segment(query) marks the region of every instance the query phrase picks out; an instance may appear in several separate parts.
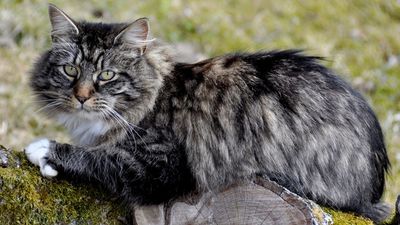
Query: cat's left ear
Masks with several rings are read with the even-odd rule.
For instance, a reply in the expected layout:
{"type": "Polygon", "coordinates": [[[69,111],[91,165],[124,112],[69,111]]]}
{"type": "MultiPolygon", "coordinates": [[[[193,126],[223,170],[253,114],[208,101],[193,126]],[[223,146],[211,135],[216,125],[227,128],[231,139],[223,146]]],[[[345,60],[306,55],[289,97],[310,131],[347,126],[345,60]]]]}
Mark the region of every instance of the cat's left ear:
{"type": "Polygon", "coordinates": [[[141,18],[129,24],[115,37],[114,42],[115,43],[121,42],[136,48],[139,48],[140,52],[141,55],[145,53],[147,46],[150,42],[154,41],[154,39],[149,39],[149,35],[150,31],[149,23],[147,18],[141,18]]]}
{"type": "Polygon", "coordinates": [[[73,36],[79,34],[79,29],[75,22],[64,12],[53,4],[49,4],[48,8],[50,21],[52,26],[51,36],[54,43],[60,40],[62,41],[68,39],[73,36]]]}

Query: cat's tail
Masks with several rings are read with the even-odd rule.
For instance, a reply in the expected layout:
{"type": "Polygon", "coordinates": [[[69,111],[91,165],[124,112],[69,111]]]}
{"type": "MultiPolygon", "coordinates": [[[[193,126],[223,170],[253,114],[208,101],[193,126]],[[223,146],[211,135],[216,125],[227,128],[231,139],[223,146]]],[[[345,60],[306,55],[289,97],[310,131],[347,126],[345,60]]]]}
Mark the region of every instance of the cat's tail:
{"type": "MultiPolygon", "coordinates": [[[[372,220],[375,224],[379,224],[386,220],[390,216],[392,211],[392,207],[388,204],[380,202],[380,203],[373,204],[363,208],[359,213],[363,216],[368,218],[372,220]]],[[[396,216],[398,211],[398,206],[400,197],[399,195],[396,205],[396,216]]],[[[400,225],[399,223],[394,223],[399,225],[400,225]]]]}

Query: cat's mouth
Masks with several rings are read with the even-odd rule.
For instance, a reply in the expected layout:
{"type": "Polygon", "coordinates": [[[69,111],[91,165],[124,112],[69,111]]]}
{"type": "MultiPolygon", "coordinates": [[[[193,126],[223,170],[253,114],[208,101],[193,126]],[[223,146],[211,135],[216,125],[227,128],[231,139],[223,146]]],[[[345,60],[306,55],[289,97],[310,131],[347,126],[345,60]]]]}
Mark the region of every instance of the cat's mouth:
{"type": "Polygon", "coordinates": [[[72,101],[73,105],[73,109],[74,108],[76,112],[92,112],[93,110],[94,104],[93,106],[93,101],[94,100],[90,99],[84,101],[80,101],[75,98],[74,97],[72,101]]]}
{"type": "Polygon", "coordinates": [[[75,105],[72,107],[72,111],[70,112],[81,114],[89,114],[94,112],[93,108],[84,104],[79,104],[81,105],[75,105]]]}
{"type": "Polygon", "coordinates": [[[84,104],[80,104],[82,105],[78,106],[77,111],[84,112],[89,112],[93,111],[92,108],[84,104]]]}
{"type": "Polygon", "coordinates": [[[83,119],[108,121],[110,118],[121,117],[121,116],[113,107],[112,101],[108,100],[108,101],[102,98],[94,97],[89,98],[84,101],[80,100],[74,96],[72,96],[69,101],[67,106],[63,112],[73,117],[78,117],[83,119]]]}
{"type": "Polygon", "coordinates": [[[85,103],[80,103],[74,104],[72,112],[72,114],[74,114],[79,117],[83,118],[92,119],[96,119],[103,120],[106,113],[100,108],[90,102],[83,102],[85,103]]]}

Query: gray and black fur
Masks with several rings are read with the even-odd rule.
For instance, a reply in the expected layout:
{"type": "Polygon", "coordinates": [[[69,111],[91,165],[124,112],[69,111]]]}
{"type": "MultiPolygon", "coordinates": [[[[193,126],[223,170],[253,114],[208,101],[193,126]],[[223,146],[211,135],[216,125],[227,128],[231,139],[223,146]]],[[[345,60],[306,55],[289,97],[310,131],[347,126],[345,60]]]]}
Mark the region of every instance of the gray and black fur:
{"type": "Polygon", "coordinates": [[[383,220],[388,214],[388,207],[380,202],[389,164],[381,129],[376,117],[361,95],[340,78],[320,64],[318,57],[305,56],[301,52],[292,50],[267,52],[230,54],[191,64],[174,62],[167,48],[149,40],[147,19],[141,19],[131,24],[112,24],[75,22],[51,4],[50,15],[53,27],[52,35],[53,47],[43,55],[35,65],[31,79],[31,86],[48,114],[66,125],[75,140],[75,145],[53,142],[48,160],[59,171],[74,178],[85,178],[101,184],[131,205],[158,204],[194,191],[217,190],[235,182],[249,179],[256,174],[273,180],[302,196],[314,200],[319,204],[363,215],[377,222],[383,220]],[[95,74],[109,69],[119,74],[117,79],[105,83],[95,79],[95,74]],[[66,64],[70,64],[80,69],[80,76],[70,80],[59,68],[66,64]]]}

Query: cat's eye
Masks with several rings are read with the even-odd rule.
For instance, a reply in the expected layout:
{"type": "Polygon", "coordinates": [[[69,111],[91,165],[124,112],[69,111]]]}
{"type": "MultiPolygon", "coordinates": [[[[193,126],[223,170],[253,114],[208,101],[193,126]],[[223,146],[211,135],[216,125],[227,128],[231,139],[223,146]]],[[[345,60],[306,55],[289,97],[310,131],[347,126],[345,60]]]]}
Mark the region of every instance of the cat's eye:
{"type": "Polygon", "coordinates": [[[79,74],[79,73],[78,69],[74,66],[68,65],[64,65],[63,68],[65,74],[71,77],[76,78],[79,74]]]}
{"type": "Polygon", "coordinates": [[[102,81],[108,81],[114,78],[116,73],[112,71],[108,70],[101,72],[99,76],[98,77],[99,80],[102,81]]]}

